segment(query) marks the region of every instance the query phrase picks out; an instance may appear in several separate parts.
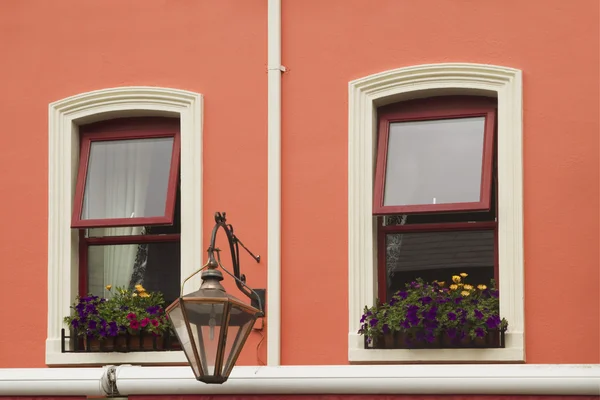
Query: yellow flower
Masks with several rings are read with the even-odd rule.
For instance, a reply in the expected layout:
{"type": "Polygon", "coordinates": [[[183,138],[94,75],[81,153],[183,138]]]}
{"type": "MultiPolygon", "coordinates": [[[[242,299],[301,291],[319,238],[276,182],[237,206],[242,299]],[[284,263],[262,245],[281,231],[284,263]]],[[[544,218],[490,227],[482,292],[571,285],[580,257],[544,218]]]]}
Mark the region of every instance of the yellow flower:
{"type": "Polygon", "coordinates": [[[454,284],[453,284],[448,287],[452,290],[454,290],[458,289],[458,285],[454,284]]]}
{"type": "Polygon", "coordinates": [[[483,290],[487,289],[487,287],[488,286],[481,284],[477,286],[478,289],[483,290]]]}
{"type": "Polygon", "coordinates": [[[470,292],[466,291],[462,291],[461,294],[461,295],[465,297],[470,295],[470,292]]]}
{"type": "Polygon", "coordinates": [[[132,295],[133,297],[137,297],[138,295],[138,294],[134,292],[132,295]]]}
{"type": "Polygon", "coordinates": [[[438,284],[440,287],[444,287],[445,285],[445,281],[441,281],[443,282],[438,282],[438,284]]]}
{"type": "Polygon", "coordinates": [[[149,297],[151,296],[146,292],[144,291],[142,292],[141,293],[140,291],[139,296],[144,298],[149,297]]]}
{"type": "Polygon", "coordinates": [[[459,275],[464,278],[468,276],[468,274],[466,273],[460,273],[459,275]]]}
{"type": "Polygon", "coordinates": [[[453,275],[455,276],[452,276],[452,281],[455,283],[459,283],[461,281],[461,277],[457,275],[453,275]]]}
{"type": "Polygon", "coordinates": [[[459,287],[463,287],[465,285],[463,283],[459,283],[458,285],[459,287]]]}
{"type": "Polygon", "coordinates": [[[105,286],[106,290],[109,290],[110,291],[112,287],[112,285],[107,285],[105,286]]]}
{"type": "Polygon", "coordinates": [[[140,292],[145,291],[145,290],[141,284],[137,284],[139,285],[135,285],[135,289],[140,292]]]}
{"type": "Polygon", "coordinates": [[[464,289],[468,290],[472,290],[474,288],[472,287],[474,286],[468,284],[464,285],[464,289]]]}

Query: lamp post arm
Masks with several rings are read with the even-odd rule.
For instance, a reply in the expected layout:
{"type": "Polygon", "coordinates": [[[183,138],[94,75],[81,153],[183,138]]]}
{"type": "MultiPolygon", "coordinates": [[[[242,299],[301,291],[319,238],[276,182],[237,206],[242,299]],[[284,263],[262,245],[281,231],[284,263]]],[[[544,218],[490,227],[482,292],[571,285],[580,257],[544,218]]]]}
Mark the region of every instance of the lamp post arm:
{"type": "MultiPolygon", "coordinates": [[[[257,301],[263,311],[260,298],[257,293],[245,284],[246,279],[245,275],[241,274],[240,268],[239,247],[239,243],[252,256],[257,263],[260,262],[260,256],[255,255],[241,243],[234,233],[232,225],[226,223],[226,213],[215,212],[215,225],[212,231],[210,243],[207,250],[208,254],[208,264],[209,268],[217,268],[221,263],[215,257],[214,253],[220,251],[216,247],[216,237],[220,227],[224,230],[227,237],[232,259],[233,271],[233,275],[237,288],[245,295],[249,298],[257,301]]],[[[221,268],[222,268],[231,275],[228,271],[224,269],[221,264],[221,268]]]]}

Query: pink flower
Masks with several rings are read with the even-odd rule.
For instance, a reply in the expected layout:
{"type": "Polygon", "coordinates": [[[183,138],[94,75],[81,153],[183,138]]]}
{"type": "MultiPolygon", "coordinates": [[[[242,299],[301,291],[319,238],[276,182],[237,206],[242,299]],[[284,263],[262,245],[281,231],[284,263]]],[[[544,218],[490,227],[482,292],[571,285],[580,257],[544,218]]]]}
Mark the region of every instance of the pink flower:
{"type": "Polygon", "coordinates": [[[130,328],[136,330],[139,328],[139,322],[136,320],[132,320],[130,323],[130,328]]]}
{"type": "Polygon", "coordinates": [[[154,327],[158,327],[159,323],[156,319],[153,319],[150,321],[151,323],[154,327]]]}
{"type": "Polygon", "coordinates": [[[129,313],[126,318],[131,321],[137,319],[137,317],[135,313],[129,313]]]}
{"type": "Polygon", "coordinates": [[[140,321],[142,327],[146,327],[147,325],[150,321],[147,317],[145,318],[144,319],[140,321]]]}

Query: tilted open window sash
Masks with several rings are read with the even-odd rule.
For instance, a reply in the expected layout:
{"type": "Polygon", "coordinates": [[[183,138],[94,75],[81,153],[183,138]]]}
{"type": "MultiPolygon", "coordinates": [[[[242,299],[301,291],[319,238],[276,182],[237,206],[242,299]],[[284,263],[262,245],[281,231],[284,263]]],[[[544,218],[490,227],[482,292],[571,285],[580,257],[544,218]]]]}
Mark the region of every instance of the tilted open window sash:
{"type": "Polygon", "coordinates": [[[167,225],[173,223],[180,151],[179,130],[168,124],[159,124],[152,128],[142,130],[136,129],[114,131],[98,129],[82,133],[81,140],[80,162],[76,186],[72,219],[72,228],[112,227],[154,225],[167,225]]]}
{"type": "Polygon", "coordinates": [[[490,103],[476,103],[466,100],[453,101],[442,106],[436,103],[428,104],[426,100],[419,100],[400,108],[396,106],[380,108],[380,120],[375,179],[373,213],[378,215],[489,210],[492,178],[495,119],[495,107],[490,103]]]}

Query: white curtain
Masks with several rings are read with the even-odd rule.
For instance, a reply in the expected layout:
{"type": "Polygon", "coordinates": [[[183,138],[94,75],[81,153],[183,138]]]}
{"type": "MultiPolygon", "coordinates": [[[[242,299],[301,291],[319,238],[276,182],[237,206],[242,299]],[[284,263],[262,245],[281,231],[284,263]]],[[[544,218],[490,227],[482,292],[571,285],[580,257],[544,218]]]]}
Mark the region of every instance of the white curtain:
{"type": "MultiPolygon", "coordinates": [[[[134,140],[95,142],[91,150],[88,172],[88,179],[82,217],[86,219],[99,218],[128,218],[144,216],[151,172],[152,141],[134,140]]],[[[111,245],[102,247],[103,251],[90,251],[88,259],[89,277],[89,288],[92,293],[108,295],[105,289],[106,285],[127,287],[132,275],[138,245],[111,245]],[[101,267],[104,274],[98,274],[101,267]]],[[[104,229],[103,236],[140,235],[144,227],[114,227],[104,229]]]]}

